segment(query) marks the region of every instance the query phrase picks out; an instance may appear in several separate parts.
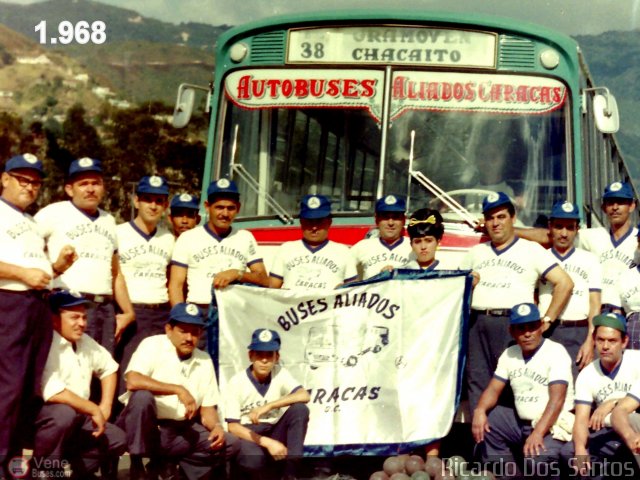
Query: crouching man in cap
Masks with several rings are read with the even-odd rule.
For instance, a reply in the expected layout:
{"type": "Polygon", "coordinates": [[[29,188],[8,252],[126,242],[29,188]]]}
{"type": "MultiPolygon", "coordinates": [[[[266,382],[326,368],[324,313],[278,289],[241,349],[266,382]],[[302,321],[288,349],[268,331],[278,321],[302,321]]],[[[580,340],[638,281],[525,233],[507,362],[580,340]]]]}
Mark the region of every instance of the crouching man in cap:
{"type": "Polygon", "coordinates": [[[484,462],[504,462],[499,467],[502,471],[500,477],[516,476],[514,455],[524,456],[524,475],[539,478],[559,478],[560,472],[559,454],[564,442],[557,438],[567,441],[571,438],[572,420],[571,410],[573,401],[572,387],[571,360],[564,346],[542,337],[543,326],[539,310],[533,303],[516,304],[511,312],[509,330],[517,344],[506,349],[500,357],[493,377],[481,396],[473,415],[472,430],[474,438],[479,445],[484,462]],[[497,405],[499,397],[509,382],[514,394],[515,409],[497,405]]]}
{"type": "Polygon", "coordinates": [[[33,462],[34,469],[43,470],[42,474],[51,476],[51,469],[61,472],[64,467],[63,460],[71,465],[73,478],[82,479],[92,478],[93,473],[101,466],[101,478],[117,478],[117,471],[113,464],[126,449],[125,434],[121,429],[106,422],[110,415],[116,386],[118,365],[106,349],[85,333],[87,322],[87,306],[90,302],[81,296],[63,290],[52,294],[49,299],[53,317],[54,334],[43,376],[42,396],[45,402],[37,417],[34,441],[33,462]],[[95,376],[100,379],[102,394],[100,404],[89,401],[91,379],[95,376]]]}
{"type": "Polygon", "coordinates": [[[249,472],[253,478],[264,479],[283,479],[288,480],[296,478],[296,463],[302,458],[304,441],[309,419],[309,408],[304,404],[310,401],[309,393],[287,370],[278,364],[281,341],[277,332],[266,329],[258,329],[253,332],[249,350],[250,366],[232,377],[225,391],[225,413],[230,432],[240,438],[240,450],[238,456],[238,463],[241,469],[249,472]],[[273,464],[269,464],[269,458],[277,461],[284,460],[283,470],[282,474],[277,474],[273,464]]]}
{"type": "Polygon", "coordinates": [[[195,304],[178,303],[171,310],[164,334],[152,336],[143,340],[133,355],[125,373],[127,392],[119,398],[126,406],[116,422],[126,430],[128,448],[131,458],[130,479],[148,478],[147,474],[164,476],[173,464],[178,463],[187,479],[192,480],[207,478],[216,462],[221,463],[232,454],[235,437],[224,433],[216,408],[219,403],[219,392],[213,364],[208,354],[196,348],[197,343],[205,325],[201,312],[195,304]],[[145,456],[150,458],[146,474],[142,461],[145,456]]]}

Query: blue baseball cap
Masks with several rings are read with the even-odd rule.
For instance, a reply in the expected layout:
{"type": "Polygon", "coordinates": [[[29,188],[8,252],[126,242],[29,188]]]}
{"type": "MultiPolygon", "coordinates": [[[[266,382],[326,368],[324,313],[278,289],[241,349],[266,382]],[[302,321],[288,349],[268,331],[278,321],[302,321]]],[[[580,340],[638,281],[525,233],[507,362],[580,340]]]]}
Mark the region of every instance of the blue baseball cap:
{"type": "Polygon", "coordinates": [[[234,181],[227,178],[221,178],[210,183],[210,184],[207,190],[207,196],[210,200],[211,197],[219,196],[231,198],[237,201],[240,195],[236,184],[234,181]]]}
{"type": "Polygon", "coordinates": [[[88,157],[84,157],[73,161],[70,165],[68,173],[69,178],[75,175],[88,172],[94,172],[102,174],[103,170],[102,169],[100,160],[94,159],[88,157]]]}
{"type": "Polygon", "coordinates": [[[305,195],[302,199],[300,205],[300,212],[299,217],[302,219],[319,219],[331,216],[331,202],[329,198],[323,195],[305,195]]]}
{"type": "Polygon", "coordinates": [[[633,191],[630,184],[626,182],[621,182],[617,181],[610,184],[605,188],[603,196],[603,200],[606,199],[613,198],[630,200],[634,199],[633,191]]]}
{"type": "Polygon", "coordinates": [[[535,304],[531,303],[521,303],[513,306],[511,310],[510,319],[509,324],[512,325],[529,323],[533,322],[540,321],[541,317],[540,312],[538,308],[535,304]]]}
{"type": "Polygon", "coordinates": [[[553,206],[551,211],[550,218],[563,219],[571,219],[580,220],[580,214],[577,206],[569,201],[557,201],[553,206]]]}
{"type": "Polygon", "coordinates": [[[183,193],[175,195],[171,200],[170,208],[181,208],[188,209],[199,210],[199,201],[198,197],[192,195],[187,193],[183,193]]]}
{"type": "Polygon", "coordinates": [[[19,169],[31,169],[36,171],[41,177],[45,177],[42,163],[35,155],[28,153],[18,155],[11,158],[6,162],[4,171],[8,172],[19,169]]]}
{"type": "Polygon", "coordinates": [[[200,310],[196,304],[183,302],[175,305],[172,308],[169,315],[169,321],[174,321],[179,323],[190,324],[205,327],[206,323],[200,310]]]}
{"type": "Polygon", "coordinates": [[[85,298],[79,293],[66,290],[60,290],[52,293],[49,297],[49,305],[52,312],[57,313],[62,309],[79,305],[90,305],[92,302],[85,298]]]}
{"type": "Polygon", "coordinates": [[[247,349],[257,351],[280,351],[281,341],[279,335],[276,331],[267,329],[258,329],[253,332],[251,342],[247,349]]]}
{"type": "Polygon", "coordinates": [[[483,214],[495,208],[500,207],[506,205],[513,205],[513,204],[510,198],[506,193],[502,192],[492,192],[483,199],[482,206],[482,212],[483,214]]]}
{"type": "Polygon", "coordinates": [[[594,328],[601,326],[609,327],[617,330],[625,334],[627,333],[627,323],[626,319],[622,315],[615,313],[608,313],[604,314],[601,314],[594,317],[592,323],[594,328]]]}
{"type": "Polygon", "coordinates": [[[163,195],[169,195],[169,187],[167,181],[163,177],[154,175],[155,176],[144,176],[139,182],[136,188],[136,193],[140,194],[141,193],[163,195]]]}
{"type": "Polygon", "coordinates": [[[377,200],[375,206],[375,213],[388,212],[399,212],[406,213],[406,198],[402,196],[390,194],[377,200]]]}

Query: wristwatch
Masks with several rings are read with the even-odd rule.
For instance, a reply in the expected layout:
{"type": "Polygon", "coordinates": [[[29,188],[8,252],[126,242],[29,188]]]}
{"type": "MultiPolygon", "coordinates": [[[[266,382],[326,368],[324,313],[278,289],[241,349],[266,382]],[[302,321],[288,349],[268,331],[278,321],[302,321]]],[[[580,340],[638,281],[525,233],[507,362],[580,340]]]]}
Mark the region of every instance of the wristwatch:
{"type": "Polygon", "coordinates": [[[552,321],[551,317],[547,315],[545,315],[542,319],[543,322],[546,323],[550,324],[552,321]]]}

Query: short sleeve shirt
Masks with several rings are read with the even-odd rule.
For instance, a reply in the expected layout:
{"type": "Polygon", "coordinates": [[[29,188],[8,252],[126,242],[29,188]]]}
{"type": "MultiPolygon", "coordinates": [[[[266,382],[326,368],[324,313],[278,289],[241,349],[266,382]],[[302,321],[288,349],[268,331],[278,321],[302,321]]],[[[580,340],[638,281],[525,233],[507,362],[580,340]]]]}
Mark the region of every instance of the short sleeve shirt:
{"type": "MultiPolygon", "coordinates": [[[[36,223],[31,216],[23,212],[15,206],[0,197],[0,261],[26,268],[37,268],[51,275],[52,267],[45,253],[45,241],[36,223]]],[[[8,279],[0,278],[0,289],[16,291],[25,291],[30,288],[21,281],[8,279]]]]}
{"type": "Polygon", "coordinates": [[[49,258],[52,262],[56,260],[61,249],[66,245],[71,245],[75,248],[78,258],[71,267],[53,281],[53,287],[94,294],[112,294],[112,265],[113,255],[118,251],[115,218],[100,208],[94,218],[77,208],[71,201],[63,201],[48,205],[39,211],[34,217],[47,241],[49,258]]]}
{"type": "Polygon", "coordinates": [[[211,300],[211,291],[213,279],[217,273],[231,269],[244,270],[255,263],[261,263],[262,259],[258,254],[256,240],[248,230],[232,230],[230,234],[223,238],[217,236],[206,224],[183,233],[176,242],[172,257],[171,263],[187,268],[187,284],[188,290],[187,301],[199,304],[209,304],[211,300]]]}
{"type": "Polygon", "coordinates": [[[634,312],[640,312],[640,273],[639,266],[626,270],[621,273],[618,284],[619,301],[613,304],[623,308],[626,314],[634,312]]]}
{"type": "Polygon", "coordinates": [[[168,302],[167,277],[167,270],[171,257],[175,241],[173,236],[167,229],[160,228],[148,235],[139,229],[134,222],[128,222],[117,226],[120,265],[126,280],[130,298],[133,303],[151,304],[168,302]]]}
{"type": "MultiPolygon", "coordinates": [[[[590,293],[601,291],[602,285],[602,278],[601,267],[595,255],[582,249],[573,248],[563,257],[555,249],[550,250],[560,263],[561,267],[566,271],[573,281],[574,287],[570,299],[558,318],[564,320],[580,320],[588,318],[590,307],[590,293]]],[[[543,279],[539,283],[539,307],[542,312],[546,312],[552,300],[553,290],[553,285],[543,279]]]]}
{"type": "Polygon", "coordinates": [[[512,244],[501,250],[497,250],[491,242],[482,243],[471,248],[464,257],[461,268],[479,272],[480,280],[474,289],[472,300],[472,308],[477,309],[503,308],[508,309],[519,303],[533,303],[535,286],[539,278],[543,277],[558,264],[557,260],[545,249],[537,243],[516,237],[512,244]]]}
{"type": "MultiPolygon", "coordinates": [[[[215,406],[219,404],[219,394],[217,381],[211,358],[208,354],[198,349],[194,350],[190,358],[186,360],[181,360],[178,355],[174,346],[165,334],[148,337],[143,340],[134,353],[127,368],[125,373],[133,371],[149,377],[160,382],[180,385],[187,389],[194,399],[198,408],[215,406]]],[[[176,395],[155,395],[158,419],[184,420],[186,412],[185,408],[176,395]]],[[[129,391],[119,397],[120,401],[126,404],[130,396],[129,391]]]]}
{"type": "Polygon", "coordinates": [[[361,240],[352,247],[351,252],[355,259],[357,264],[362,270],[364,279],[370,278],[380,273],[384,267],[389,266],[395,268],[399,268],[406,264],[410,259],[412,252],[409,238],[402,236],[391,245],[379,238],[369,238],[361,240]]]}
{"type": "Polygon", "coordinates": [[[51,346],[43,373],[42,386],[42,396],[45,401],[66,389],[86,400],[90,398],[91,377],[103,378],[114,373],[118,370],[118,365],[113,359],[109,352],[92,338],[85,334],[74,345],[63,337],[58,332],[54,332],[51,346]]]}
{"type": "Polygon", "coordinates": [[[270,272],[270,276],[283,280],[282,288],[289,289],[305,289],[309,290],[332,289],[344,282],[354,280],[357,276],[355,260],[347,246],[333,241],[327,241],[315,248],[310,247],[303,239],[284,243],[279,247],[270,272]]]}
{"type": "MultiPolygon", "coordinates": [[[[239,422],[243,424],[252,424],[249,415],[251,410],[277,400],[301,388],[301,384],[293,378],[289,371],[277,365],[272,372],[269,381],[262,384],[258,382],[252,374],[251,367],[234,375],[224,389],[225,407],[226,422],[239,422]]],[[[272,410],[260,418],[260,423],[275,424],[282,416],[287,408],[281,408],[272,410]]]]}
{"type": "Polygon", "coordinates": [[[633,228],[618,240],[615,240],[610,231],[601,227],[580,230],[578,236],[578,245],[582,248],[591,252],[596,255],[602,267],[602,303],[616,305],[620,302],[617,289],[618,280],[622,272],[635,266],[634,255],[637,245],[637,229],[633,228]]]}
{"type": "Polygon", "coordinates": [[[613,370],[609,372],[602,365],[600,360],[596,359],[584,368],[577,376],[575,389],[575,404],[598,405],[610,399],[620,399],[630,392],[634,384],[640,383],[640,351],[626,350],[619,365],[613,370]]]}
{"type": "Polygon", "coordinates": [[[542,343],[532,355],[526,359],[523,357],[521,348],[517,345],[507,348],[499,358],[494,377],[504,382],[508,382],[513,390],[516,410],[520,419],[527,420],[534,420],[539,418],[544,411],[549,400],[549,386],[558,383],[566,384],[568,386],[566,399],[563,407],[563,411],[570,411],[573,407],[573,388],[571,366],[571,360],[565,348],[561,345],[548,339],[543,339],[542,343]]]}

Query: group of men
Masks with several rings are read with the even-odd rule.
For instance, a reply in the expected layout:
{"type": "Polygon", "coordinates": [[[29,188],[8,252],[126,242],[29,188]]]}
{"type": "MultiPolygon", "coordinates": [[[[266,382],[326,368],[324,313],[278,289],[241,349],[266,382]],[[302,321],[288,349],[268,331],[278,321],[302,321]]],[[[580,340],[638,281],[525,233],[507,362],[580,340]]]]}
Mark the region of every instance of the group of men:
{"type": "MultiPolygon", "coordinates": [[[[35,458],[63,458],[69,441],[66,432],[75,432],[88,453],[70,467],[83,479],[100,467],[103,476],[113,475],[115,458],[128,449],[134,478],[155,478],[176,462],[188,478],[205,478],[218,460],[238,455],[279,459],[300,455],[308,418],[306,390],[288,375],[274,370],[279,344],[276,331],[256,331],[249,347],[252,366],[237,382],[246,394],[228,419],[230,433],[223,431],[215,408],[221,399],[210,357],[196,347],[205,325],[204,316],[212,300],[212,290],[240,282],[273,288],[323,290],[395,268],[437,269],[436,250],[445,230],[439,212],[423,208],[411,216],[405,238],[406,204],[402,196],[386,195],[375,202],[376,235],[349,247],[328,239],[332,221],[330,200],[322,195],[305,195],[300,204],[301,239],[281,245],[268,273],[251,232],[231,227],[241,207],[239,188],[226,177],[210,183],[204,205],[209,219],[200,226],[198,199],[187,194],[175,195],[170,204],[167,180],[157,175],[141,178],[134,195],[135,219],[120,225],[99,206],[106,192],[100,162],[86,157],[71,163],[63,189],[70,199],[43,207],[33,218],[24,213],[35,201],[45,175],[40,160],[26,153],[9,159],[2,174],[0,263],[0,460],[5,478],[10,462],[25,446],[23,417],[39,406],[32,440],[35,458]],[[246,406],[275,384],[279,395],[254,410],[246,406]],[[275,426],[282,419],[295,426],[297,434],[288,436],[275,426]],[[169,207],[173,234],[162,226],[162,218],[169,207]],[[100,379],[100,397],[92,396],[91,376],[100,379]],[[113,405],[117,390],[124,405],[122,412],[113,405]],[[75,376],[78,365],[86,370],[75,376]]],[[[635,266],[637,230],[630,223],[635,201],[629,184],[616,182],[605,189],[602,206],[611,228],[579,229],[580,211],[570,202],[557,202],[550,213],[548,229],[515,229],[516,207],[503,191],[487,196],[482,205],[488,241],[471,248],[459,266],[474,273],[466,376],[475,437],[487,458],[519,450],[526,457],[563,451],[572,458],[584,457],[594,436],[603,440],[597,454],[619,450],[620,443],[640,452],[640,433],[628,416],[640,403],[640,384],[635,379],[634,360],[622,350],[639,335],[637,324],[621,315],[636,302],[631,286],[621,295],[620,276],[635,266]],[[611,410],[621,436],[601,431],[611,410]],[[568,453],[549,439],[574,440],[575,452],[568,453]],[[576,380],[575,423],[569,415],[576,380]]],[[[263,462],[238,462],[253,475],[264,468],[263,462]]],[[[285,475],[295,476],[295,466],[287,466],[285,475]]]]}

